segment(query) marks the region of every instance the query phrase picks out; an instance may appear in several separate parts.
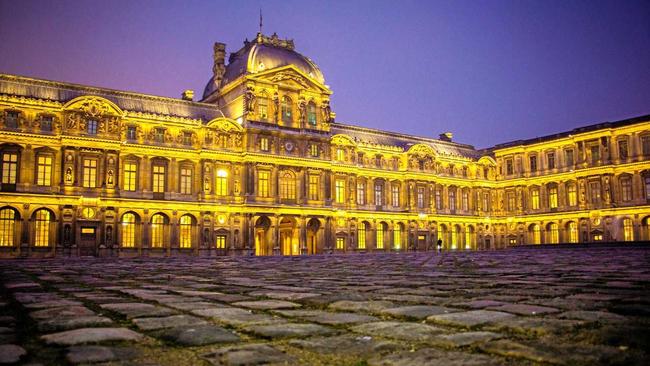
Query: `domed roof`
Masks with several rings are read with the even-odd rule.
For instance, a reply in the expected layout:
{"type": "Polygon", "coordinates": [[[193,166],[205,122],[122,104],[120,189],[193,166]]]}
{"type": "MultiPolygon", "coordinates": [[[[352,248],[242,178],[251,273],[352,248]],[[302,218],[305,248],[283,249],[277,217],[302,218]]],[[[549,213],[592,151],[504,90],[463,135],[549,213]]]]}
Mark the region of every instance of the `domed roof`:
{"type": "MultiPolygon", "coordinates": [[[[292,65],[319,82],[325,84],[324,76],[316,64],[310,59],[294,50],[294,45],[292,40],[282,40],[274,33],[270,38],[259,33],[253,41],[245,41],[242,49],[230,55],[229,61],[219,87],[220,88],[235,80],[245,74],[253,74],[280,67],[292,65]]],[[[208,82],[204,91],[204,98],[208,96],[214,92],[216,86],[212,77],[208,82]]]]}

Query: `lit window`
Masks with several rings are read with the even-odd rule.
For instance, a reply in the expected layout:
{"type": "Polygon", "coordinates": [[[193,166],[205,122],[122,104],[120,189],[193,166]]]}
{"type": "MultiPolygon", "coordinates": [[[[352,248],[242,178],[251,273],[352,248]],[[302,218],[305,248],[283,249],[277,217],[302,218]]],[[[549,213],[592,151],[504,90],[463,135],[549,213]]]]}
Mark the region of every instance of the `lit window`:
{"type": "Polygon", "coordinates": [[[470,227],[466,227],[465,230],[465,247],[466,249],[470,249],[473,245],[472,240],[472,232],[470,227]]]}
{"type": "Polygon", "coordinates": [[[575,184],[569,184],[567,187],[567,202],[569,206],[576,206],[577,204],[577,188],[575,184]]]}
{"type": "Polygon", "coordinates": [[[458,227],[455,225],[453,225],[451,229],[451,247],[452,249],[456,249],[458,244],[458,227]]]}
{"type": "Polygon", "coordinates": [[[377,226],[376,233],[376,248],[379,249],[383,249],[384,247],[384,225],[385,224],[381,223],[377,226]]]}
{"type": "Polygon", "coordinates": [[[535,188],[531,190],[531,209],[536,210],[540,208],[540,194],[539,189],[535,188]]]}
{"type": "Polygon", "coordinates": [[[192,248],[192,240],[193,222],[192,217],[188,215],[181,216],[179,227],[180,240],[179,244],[180,248],[192,248]]]}
{"type": "Polygon", "coordinates": [[[224,235],[217,235],[215,239],[215,245],[216,249],[225,249],[226,247],[226,236],[224,235]]]}
{"type": "Polygon", "coordinates": [[[310,155],[313,157],[317,157],[320,155],[319,146],[316,144],[311,144],[310,147],[310,155]]]}
{"type": "Polygon", "coordinates": [[[337,237],[336,240],[336,249],[341,250],[343,250],[345,247],[345,238],[341,237],[337,237]]]}
{"type": "Polygon", "coordinates": [[[320,182],[320,177],[317,175],[311,174],[313,175],[309,175],[308,180],[308,188],[309,200],[318,200],[319,198],[320,182]]]}
{"type": "Polygon", "coordinates": [[[549,235],[548,242],[552,244],[556,244],[559,243],[559,235],[558,224],[554,223],[551,223],[548,228],[549,229],[548,231],[549,235]]]}
{"type": "Polygon", "coordinates": [[[533,172],[537,171],[537,156],[530,156],[530,170],[533,172]]]}
{"type": "Polygon", "coordinates": [[[336,179],[335,182],[335,202],[338,203],[345,203],[345,180],[343,179],[336,179]]]}
{"type": "Polygon", "coordinates": [[[15,111],[7,111],[6,114],[5,123],[6,127],[11,128],[17,128],[18,124],[19,113],[15,111]]]}
{"type": "Polygon", "coordinates": [[[41,119],[40,124],[41,130],[45,132],[49,132],[52,131],[52,127],[53,117],[51,116],[42,116],[41,119]]]}
{"type": "Polygon", "coordinates": [[[283,122],[287,122],[288,123],[292,122],[292,103],[291,99],[287,96],[282,97],[281,108],[281,117],[283,122]]]}
{"type": "Polygon", "coordinates": [[[482,197],[483,205],[483,209],[485,212],[489,211],[489,192],[484,192],[482,197]]]}
{"type": "Polygon", "coordinates": [[[462,210],[465,211],[469,211],[469,195],[467,191],[463,189],[461,198],[462,200],[462,210]]]}
{"type": "MultiPolygon", "coordinates": [[[[395,207],[399,207],[400,205],[400,187],[397,185],[392,185],[391,190],[392,188],[392,206],[395,207]]],[[[418,190],[418,202],[420,202],[420,194],[422,194],[422,206],[418,207],[422,208],[424,204],[423,191],[421,192],[420,191],[421,188],[423,190],[423,187],[419,187],[418,190]]]]}
{"type": "Polygon", "coordinates": [[[165,217],[161,214],[155,214],[151,220],[151,248],[164,248],[164,243],[165,234],[164,232],[166,221],[165,217]]]}
{"type": "Polygon", "coordinates": [[[315,126],[317,122],[317,120],[316,105],[312,102],[310,102],[307,106],[307,120],[310,125],[315,126]]]}
{"type": "Polygon", "coordinates": [[[591,146],[590,150],[591,154],[591,158],[592,164],[596,164],[599,162],[600,158],[600,149],[598,145],[594,145],[596,146],[591,146]]]}
{"type": "Polygon", "coordinates": [[[451,211],[455,211],[456,209],[456,189],[454,188],[449,188],[448,197],[449,204],[449,208],[451,211]]]}
{"type": "Polygon", "coordinates": [[[215,191],[216,195],[220,196],[224,196],[228,195],[228,172],[225,170],[221,169],[217,171],[216,184],[216,189],[215,191]]]}
{"type": "Polygon", "coordinates": [[[136,219],[134,213],[125,213],[122,217],[121,227],[122,229],[122,247],[131,248],[135,247],[135,235],[136,219]]]}
{"type": "Polygon", "coordinates": [[[259,119],[263,121],[266,121],[268,117],[268,98],[264,95],[259,97],[257,101],[258,115],[259,119]]]}
{"type": "Polygon", "coordinates": [[[42,186],[51,186],[52,164],[52,157],[47,155],[39,155],[37,161],[37,185],[42,186]]]}
{"type": "Polygon", "coordinates": [[[435,199],[436,209],[438,210],[442,210],[442,202],[441,191],[440,189],[436,189],[435,194],[435,199]]]}
{"type": "Polygon", "coordinates": [[[345,153],[344,149],[340,148],[339,147],[336,151],[336,160],[340,162],[344,162],[345,160],[345,153]]]}
{"type": "Polygon", "coordinates": [[[532,229],[533,237],[532,236],[533,244],[541,244],[541,230],[539,225],[535,224],[532,229]]]}
{"type": "Polygon", "coordinates": [[[152,176],[153,180],[152,183],[153,193],[165,193],[166,170],[164,165],[153,165],[152,170],[153,172],[152,176]]]}
{"type": "Polygon", "coordinates": [[[0,247],[14,246],[15,242],[16,224],[15,210],[9,208],[5,208],[0,211],[0,247]]]}
{"type": "Polygon", "coordinates": [[[261,197],[268,197],[269,195],[269,187],[270,173],[267,171],[258,171],[258,196],[261,197]]]}
{"type": "Polygon", "coordinates": [[[294,175],[290,172],[286,172],[281,176],[280,181],[280,199],[296,199],[296,183],[294,175]]]}
{"type": "Polygon", "coordinates": [[[548,195],[549,203],[549,208],[554,209],[558,207],[558,192],[557,187],[550,187],[548,190],[549,197],[548,195]]]}
{"type": "Polygon", "coordinates": [[[646,199],[649,200],[650,200],[650,176],[646,176],[644,179],[646,194],[646,199]]]}
{"type": "Polygon", "coordinates": [[[2,184],[15,184],[17,179],[18,154],[14,152],[5,152],[2,156],[2,184]]]}
{"type": "Polygon", "coordinates": [[[187,146],[191,146],[192,144],[192,133],[190,132],[183,132],[183,144],[187,146]]]}
{"type": "Polygon", "coordinates": [[[510,191],[508,192],[507,193],[507,210],[510,211],[515,211],[516,209],[516,199],[515,192],[510,191]]]}
{"type": "Polygon", "coordinates": [[[402,228],[400,224],[397,224],[394,229],[393,234],[393,247],[398,250],[401,249],[402,237],[402,228]]]}
{"type": "Polygon", "coordinates": [[[382,205],[383,205],[383,186],[381,183],[377,182],[376,184],[375,182],[375,205],[379,206],[382,205]]]}
{"type": "Polygon", "coordinates": [[[87,123],[87,133],[90,135],[95,135],[97,134],[97,130],[98,124],[97,120],[88,120],[87,123]]]}
{"type": "Polygon", "coordinates": [[[569,241],[571,243],[577,243],[578,241],[578,228],[577,223],[571,221],[568,225],[569,241]]]}
{"type": "Polygon", "coordinates": [[[260,150],[263,151],[269,151],[269,141],[267,137],[263,137],[259,139],[260,146],[260,150]]]}
{"type": "Polygon", "coordinates": [[[135,162],[124,162],[124,180],[123,189],[126,191],[135,191],[136,189],[137,170],[137,166],[135,162]]]}
{"type": "Polygon", "coordinates": [[[360,205],[365,205],[365,182],[358,182],[357,185],[357,204],[360,205]]]}
{"type": "Polygon", "coordinates": [[[126,138],[129,140],[136,140],[137,138],[137,130],[135,126],[128,126],[127,129],[126,138]]]}
{"type": "Polygon", "coordinates": [[[573,167],[574,163],[574,153],[573,149],[569,149],[565,150],[565,165],[568,167],[573,167]]]}
{"type": "Polygon", "coordinates": [[[164,143],[165,139],[165,129],[163,128],[155,128],[155,132],[154,136],[155,142],[160,143],[164,143]]]}
{"type": "Polygon", "coordinates": [[[192,169],[187,167],[181,167],[180,172],[180,193],[183,194],[191,194],[192,192],[192,169]]]}
{"type": "Polygon", "coordinates": [[[366,223],[361,223],[358,228],[357,232],[358,242],[358,248],[361,249],[365,249],[366,247],[366,223]]]}
{"type": "Polygon", "coordinates": [[[555,169],[555,153],[553,152],[549,152],[547,155],[548,170],[549,169],[555,169]]]}
{"type": "Polygon", "coordinates": [[[97,184],[97,159],[83,159],[83,179],[82,183],[83,187],[90,188],[95,188],[97,184]]]}
{"type": "Polygon", "coordinates": [[[38,247],[46,247],[50,245],[50,231],[51,215],[49,211],[44,209],[41,209],[35,212],[35,240],[34,245],[38,247]]]}
{"type": "Polygon", "coordinates": [[[619,141],[618,142],[618,147],[619,159],[624,160],[626,160],[628,157],[628,142],[625,140],[621,140],[619,141]]]}
{"type": "Polygon", "coordinates": [[[632,220],[628,218],[623,219],[623,225],[624,241],[633,241],[634,239],[633,226],[632,220]]]}
{"type": "Polygon", "coordinates": [[[601,193],[600,182],[596,181],[592,181],[589,185],[590,186],[591,196],[591,202],[596,204],[600,203],[601,199],[601,193]]]}
{"type": "Polygon", "coordinates": [[[632,199],[632,182],[630,178],[628,177],[622,177],[620,181],[621,185],[621,195],[622,201],[627,202],[631,201],[632,199]]]}

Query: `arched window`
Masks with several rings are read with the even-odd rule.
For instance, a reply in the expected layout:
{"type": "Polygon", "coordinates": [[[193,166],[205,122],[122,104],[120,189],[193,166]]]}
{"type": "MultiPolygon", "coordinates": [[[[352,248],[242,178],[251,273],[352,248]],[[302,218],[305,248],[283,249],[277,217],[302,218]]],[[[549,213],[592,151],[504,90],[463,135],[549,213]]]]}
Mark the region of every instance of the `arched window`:
{"type": "Polygon", "coordinates": [[[151,223],[151,248],[163,248],[165,243],[165,229],[167,224],[167,220],[165,216],[161,214],[156,214],[152,216],[151,223]]]}
{"type": "Polygon", "coordinates": [[[292,121],[293,116],[292,111],[292,103],[291,99],[287,96],[282,97],[281,108],[281,118],[283,122],[291,123],[292,121]]]}
{"type": "Polygon", "coordinates": [[[451,248],[453,249],[457,249],[459,240],[459,229],[458,225],[452,225],[451,232],[451,248]]]}
{"type": "Polygon", "coordinates": [[[366,228],[367,223],[366,222],[362,222],[359,226],[357,230],[358,248],[361,249],[365,249],[366,247],[366,228]]]}
{"type": "Polygon", "coordinates": [[[474,248],[473,237],[473,228],[470,226],[466,226],[465,231],[465,249],[471,249],[473,246],[474,248]]]}
{"type": "Polygon", "coordinates": [[[576,222],[569,222],[567,225],[568,237],[568,241],[571,243],[578,243],[578,226],[576,222]]]}
{"type": "Polygon", "coordinates": [[[532,234],[532,243],[535,244],[541,244],[541,230],[539,225],[537,224],[535,224],[531,226],[530,230],[532,234]]]}
{"type": "Polygon", "coordinates": [[[313,102],[309,102],[307,106],[307,120],[308,124],[312,126],[316,126],[317,122],[317,117],[316,106],[313,102]]]}
{"type": "Polygon", "coordinates": [[[548,235],[547,239],[548,243],[555,244],[559,243],[559,235],[558,224],[556,223],[550,223],[547,228],[548,235]]]}
{"type": "Polygon", "coordinates": [[[285,172],[280,179],[280,199],[296,199],[296,183],[295,176],[290,172],[285,172]]]}
{"type": "Polygon", "coordinates": [[[192,246],[193,218],[189,215],[185,215],[180,218],[179,230],[180,232],[179,238],[180,236],[180,248],[191,248],[192,246]]]}
{"type": "Polygon", "coordinates": [[[384,247],[384,243],[385,223],[379,223],[376,230],[376,248],[379,249],[383,249],[384,247]]]}
{"type": "Polygon", "coordinates": [[[221,169],[217,171],[216,184],[216,192],[215,190],[216,195],[221,196],[226,196],[228,193],[228,172],[225,170],[221,169]]]}
{"type": "Polygon", "coordinates": [[[631,219],[626,217],[623,221],[623,227],[624,241],[634,241],[633,223],[631,219]]]}
{"type": "Polygon", "coordinates": [[[268,119],[268,98],[265,94],[261,94],[257,99],[257,110],[258,116],[260,120],[265,121],[268,119]]]}
{"type": "Polygon", "coordinates": [[[50,211],[44,209],[40,209],[34,213],[35,225],[35,240],[34,245],[40,247],[46,247],[50,245],[50,231],[51,215],[50,211]]]}
{"type": "Polygon", "coordinates": [[[134,213],[128,212],[123,215],[121,224],[122,230],[122,247],[127,248],[131,248],[135,247],[136,231],[136,217],[134,213]]]}
{"type": "Polygon", "coordinates": [[[630,177],[629,176],[625,176],[620,178],[621,192],[621,198],[623,202],[628,202],[632,200],[632,182],[630,177]]]}
{"type": "Polygon", "coordinates": [[[16,214],[14,210],[10,208],[4,208],[0,210],[0,247],[9,247],[15,245],[16,227],[16,214]]]}
{"type": "Polygon", "coordinates": [[[402,245],[402,238],[403,224],[399,223],[395,225],[393,233],[393,245],[394,249],[398,250],[401,249],[402,245]]]}
{"type": "Polygon", "coordinates": [[[572,207],[577,205],[577,188],[575,183],[569,183],[567,186],[567,204],[572,207]]]}

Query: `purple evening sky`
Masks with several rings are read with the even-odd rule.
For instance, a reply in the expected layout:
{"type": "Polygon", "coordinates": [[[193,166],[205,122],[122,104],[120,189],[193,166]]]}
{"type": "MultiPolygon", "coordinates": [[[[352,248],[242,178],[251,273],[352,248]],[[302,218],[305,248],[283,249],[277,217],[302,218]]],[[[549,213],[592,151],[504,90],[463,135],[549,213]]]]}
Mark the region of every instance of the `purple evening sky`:
{"type": "Polygon", "coordinates": [[[340,122],[433,137],[444,131],[453,131],[455,140],[481,147],[568,130],[578,126],[650,114],[650,1],[524,1],[301,1],[56,1],[0,0],[0,72],[99,86],[178,98],[183,89],[195,89],[199,95],[211,74],[213,41],[226,42],[228,52],[239,49],[244,38],[256,35],[260,6],[264,14],[264,33],[277,32],[281,38],[294,38],[298,51],[312,58],[320,67],[333,91],[332,106],[340,122]]]}

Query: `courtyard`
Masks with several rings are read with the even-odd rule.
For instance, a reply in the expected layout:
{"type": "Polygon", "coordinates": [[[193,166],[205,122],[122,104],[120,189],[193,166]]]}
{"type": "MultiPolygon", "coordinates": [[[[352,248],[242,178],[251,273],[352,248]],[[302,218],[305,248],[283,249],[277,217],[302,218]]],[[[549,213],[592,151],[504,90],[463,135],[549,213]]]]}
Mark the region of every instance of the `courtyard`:
{"type": "Polygon", "coordinates": [[[72,258],[9,260],[0,262],[0,362],[50,365],[98,363],[126,365],[532,365],[648,364],[650,325],[650,246],[620,246],[611,247],[514,249],[497,251],[350,255],[323,255],[295,257],[238,257],[151,259],[72,258]]]}

